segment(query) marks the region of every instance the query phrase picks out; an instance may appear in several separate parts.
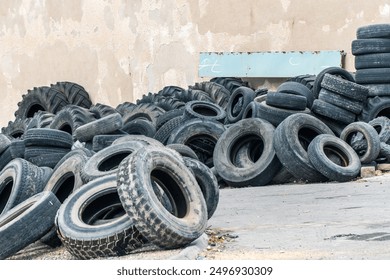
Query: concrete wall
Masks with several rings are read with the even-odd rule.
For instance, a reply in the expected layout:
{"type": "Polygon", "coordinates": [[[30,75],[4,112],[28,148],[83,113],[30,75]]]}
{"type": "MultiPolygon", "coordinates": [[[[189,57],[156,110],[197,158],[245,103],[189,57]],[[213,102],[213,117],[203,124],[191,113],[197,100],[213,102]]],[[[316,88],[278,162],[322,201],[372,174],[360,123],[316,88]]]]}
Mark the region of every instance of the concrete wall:
{"type": "MultiPolygon", "coordinates": [[[[83,85],[90,94],[94,103],[100,102],[113,106],[125,101],[133,101],[149,91],[156,92],[167,84],[185,87],[201,80],[197,75],[198,53],[202,51],[244,51],[323,50],[343,50],[347,51],[346,68],[353,71],[353,58],[350,52],[350,46],[358,26],[386,22],[390,20],[390,0],[353,0],[348,1],[328,0],[315,1],[311,0],[163,0],[65,0],[1,0],[0,5],[0,91],[1,97],[0,126],[4,126],[11,120],[23,93],[35,86],[49,85],[58,81],[72,81],[83,85]]],[[[252,80],[253,84],[270,85],[268,80],[252,80]]]]}

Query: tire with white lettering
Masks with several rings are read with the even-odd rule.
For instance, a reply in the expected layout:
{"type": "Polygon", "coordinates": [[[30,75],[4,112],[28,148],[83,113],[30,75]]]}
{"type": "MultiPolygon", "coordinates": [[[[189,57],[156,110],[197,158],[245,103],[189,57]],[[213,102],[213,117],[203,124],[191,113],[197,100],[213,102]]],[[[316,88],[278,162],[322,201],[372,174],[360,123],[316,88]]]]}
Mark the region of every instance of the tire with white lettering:
{"type": "Polygon", "coordinates": [[[187,245],[199,237],[205,231],[207,223],[207,210],[205,201],[200,188],[194,176],[184,163],[168,150],[151,146],[147,146],[139,150],[121,162],[117,173],[118,191],[121,202],[128,215],[142,235],[148,240],[159,247],[169,249],[178,248],[187,245]],[[158,199],[153,188],[153,182],[158,184],[166,193],[175,209],[173,213],[168,212],[163,205],[158,199]]]}
{"type": "Polygon", "coordinates": [[[119,256],[127,254],[140,247],[146,242],[140,234],[132,220],[127,216],[125,211],[118,196],[116,179],[116,175],[109,175],[97,179],[74,191],[64,202],[61,206],[57,214],[55,221],[58,231],[58,235],[67,250],[74,256],[79,259],[90,259],[101,257],[119,256]]]}
{"type": "Polygon", "coordinates": [[[48,231],[54,224],[55,216],[61,204],[53,193],[44,191],[46,192],[41,192],[25,200],[10,210],[0,217],[0,259],[6,259],[36,241],[48,231]]]}
{"type": "Polygon", "coordinates": [[[327,178],[333,181],[345,182],[354,179],[360,173],[361,163],[359,158],[355,151],[344,141],[337,137],[332,135],[323,134],[315,137],[308,146],[308,157],[313,166],[327,178]],[[337,155],[341,161],[341,165],[335,163],[329,158],[328,154],[337,155]]]}

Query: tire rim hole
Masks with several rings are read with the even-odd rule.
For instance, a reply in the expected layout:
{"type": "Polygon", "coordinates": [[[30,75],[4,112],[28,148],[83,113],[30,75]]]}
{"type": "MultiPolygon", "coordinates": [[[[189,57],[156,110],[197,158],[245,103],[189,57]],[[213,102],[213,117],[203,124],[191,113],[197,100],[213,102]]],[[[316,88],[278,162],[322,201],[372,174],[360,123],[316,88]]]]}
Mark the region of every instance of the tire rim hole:
{"type": "Polygon", "coordinates": [[[298,133],[298,138],[301,145],[306,152],[307,150],[309,145],[314,138],[319,135],[319,133],[313,129],[309,128],[301,128],[298,133]]]}
{"type": "Polygon", "coordinates": [[[210,117],[214,117],[218,115],[218,114],[215,109],[211,108],[212,107],[207,107],[203,105],[194,105],[192,108],[193,111],[198,114],[204,116],[210,117]]]}
{"type": "Polygon", "coordinates": [[[182,188],[179,182],[179,178],[176,178],[164,170],[156,169],[151,172],[151,178],[152,184],[155,183],[159,185],[168,197],[170,201],[172,206],[176,209],[175,213],[177,218],[183,218],[187,215],[188,211],[188,202],[185,195],[184,196],[182,188]]]}
{"type": "Polygon", "coordinates": [[[324,152],[328,159],[330,160],[337,165],[344,167],[348,166],[349,165],[349,161],[347,155],[342,151],[336,147],[332,146],[333,147],[327,146],[324,147],[324,152]]]}
{"type": "Polygon", "coordinates": [[[47,111],[42,106],[38,104],[33,104],[35,105],[30,106],[29,110],[27,111],[26,116],[28,118],[32,118],[36,112],[43,111],[47,111]]]}
{"type": "Polygon", "coordinates": [[[63,203],[68,196],[73,192],[75,185],[75,177],[73,173],[69,172],[61,177],[60,180],[58,180],[57,184],[53,187],[54,193],[61,203],[63,203]]]}
{"type": "Polygon", "coordinates": [[[243,119],[252,118],[253,116],[253,112],[252,108],[251,108],[247,110],[243,116],[243,119]]]}
{"type": "Polygon", "coordinates": [[[377,117],[384,116],[390,118],[390,107],[386,107],[388,108],[385,108],[378,112],[377,116],[375,116],[375,118],[377,117]]]}
{"type": "Polygon", "coordinates": [[[124,152],[120,153],[114,154],[108,157],[104,160],[98,165],[98,170],[102,172],[105,172],[117,169],[121,161],[125,158],[131,154],[131,152],[124,152]]]}
{"type": "Polygon", "coordinates": [[[68,133],[72,135],[73,133],[72,128],[69,124],[65,124],[63,125],[58,129],[60,130],[68,133]]]}
{"type": "Polygon", "coordinates": [[[88,202],[87,200],[85,207],[81,210],[80,217],[83,222],[89,225],[96,225],[98,220],[98,224],[102,224],[111,222],[113,220],[125,215],[125,211],[121,203],[116,187],[110,189],[103,193],[100,193],[95,196],[92,196],[88,202]]]}
{"type": "Polygon", "coordinates": [[[231,114],[233,117],[237,117],[239,114],[241,110],[238,110],[242,108],[243,98],[243,96],[239,94],[237,95],[236,95],[232,102],[231,110],[231,114]]]}
{"type": "Polygon", "coordinates": [[[239,137],[233,144],[230,150],[231,151],[229,156],[231,162],[235,165],[239,167],[243,167],[245,166],[240,166],[238,156],[242,151],[242,149],[247,150],[243,153],[245,157],[250,160],[250,162],[254,164],[260,159],[264,149],[264,143],[262,138],[257,135],[244,135],[246,136],[239,137]]]}
{"type": "Polygon", "coordinates": [[[14,182],[12,178],[7,178],[0,186],[0,187],[2,190],[0,192],[0,214],[2,213],[8,201],[12,191],[12,188],[14,184],[14,182]]]}

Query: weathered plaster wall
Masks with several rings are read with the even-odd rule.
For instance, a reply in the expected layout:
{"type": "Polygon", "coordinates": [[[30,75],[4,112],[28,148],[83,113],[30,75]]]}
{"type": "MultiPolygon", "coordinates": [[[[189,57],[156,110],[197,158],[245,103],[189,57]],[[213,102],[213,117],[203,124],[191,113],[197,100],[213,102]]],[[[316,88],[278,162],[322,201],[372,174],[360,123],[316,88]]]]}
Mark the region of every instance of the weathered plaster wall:
{"type": "MultiPolygon", "coordinates": [[[[0,126],[5,126],[9,120],[14,120],[13,114],[22,95],[30,88],[67,80],[81,84],[88,90],[94,103],[100,102],[113,106],[125,101],[133,101],[149,91],[155,92],[167,85],[187,86],[201,80],[197,75],[198,53],[202,51],[264,51],[303,50],[343,50],[347,51],[346,68],[353,71],[353,61],[350,51],[350,45],[359,26],[375,23],[381,23],[390,21],[390,1],[376,0],[367,1],[307,0],[234,0],[93,0],[2,0],[0,5],[0,92],[2,97],[0,115],[0,126]]],[[[269,85],[269,81],[259,79],[251,82],[269,85]]]]}

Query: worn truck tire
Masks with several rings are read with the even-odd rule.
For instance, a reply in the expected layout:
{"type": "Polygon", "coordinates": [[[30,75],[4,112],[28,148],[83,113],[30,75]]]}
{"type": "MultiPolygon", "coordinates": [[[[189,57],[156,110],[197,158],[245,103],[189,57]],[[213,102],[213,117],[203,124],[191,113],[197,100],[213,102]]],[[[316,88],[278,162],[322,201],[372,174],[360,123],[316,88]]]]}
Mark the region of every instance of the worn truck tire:
{"type": "Polygon", "coordinates": [[[207,211],[206,204],[199,186],[194,176],[184,163],[180,160],[168,150],[151,146],[147,146],[139,150],[121,162],[117,175],[117,186],[120,199],[124,208],[128,215],[142,235],[148,240],[159,247],[168,249],[177,248],[187,245],[199,237],[205,231],[207,223],[207,211]],[[169,197],[176,210],[174,214],[168,212],[163,205],[157,198],[153,189],[152,181],[157,183],[165,192],[169,197]]]}
{"type": "Polygon", "coordinates": [[[58,234],[66,249],[74,256],[79,259],[91,259],[99,257],[121,256],[129,253],[135,249],[141,247],[145,241],[135,226],[134,222],[125,213],[117,192],[116,175],[112,175],[102,177],[90,182],[72,193],[61,206],[55,220],[58,230],[58,234]]]}

